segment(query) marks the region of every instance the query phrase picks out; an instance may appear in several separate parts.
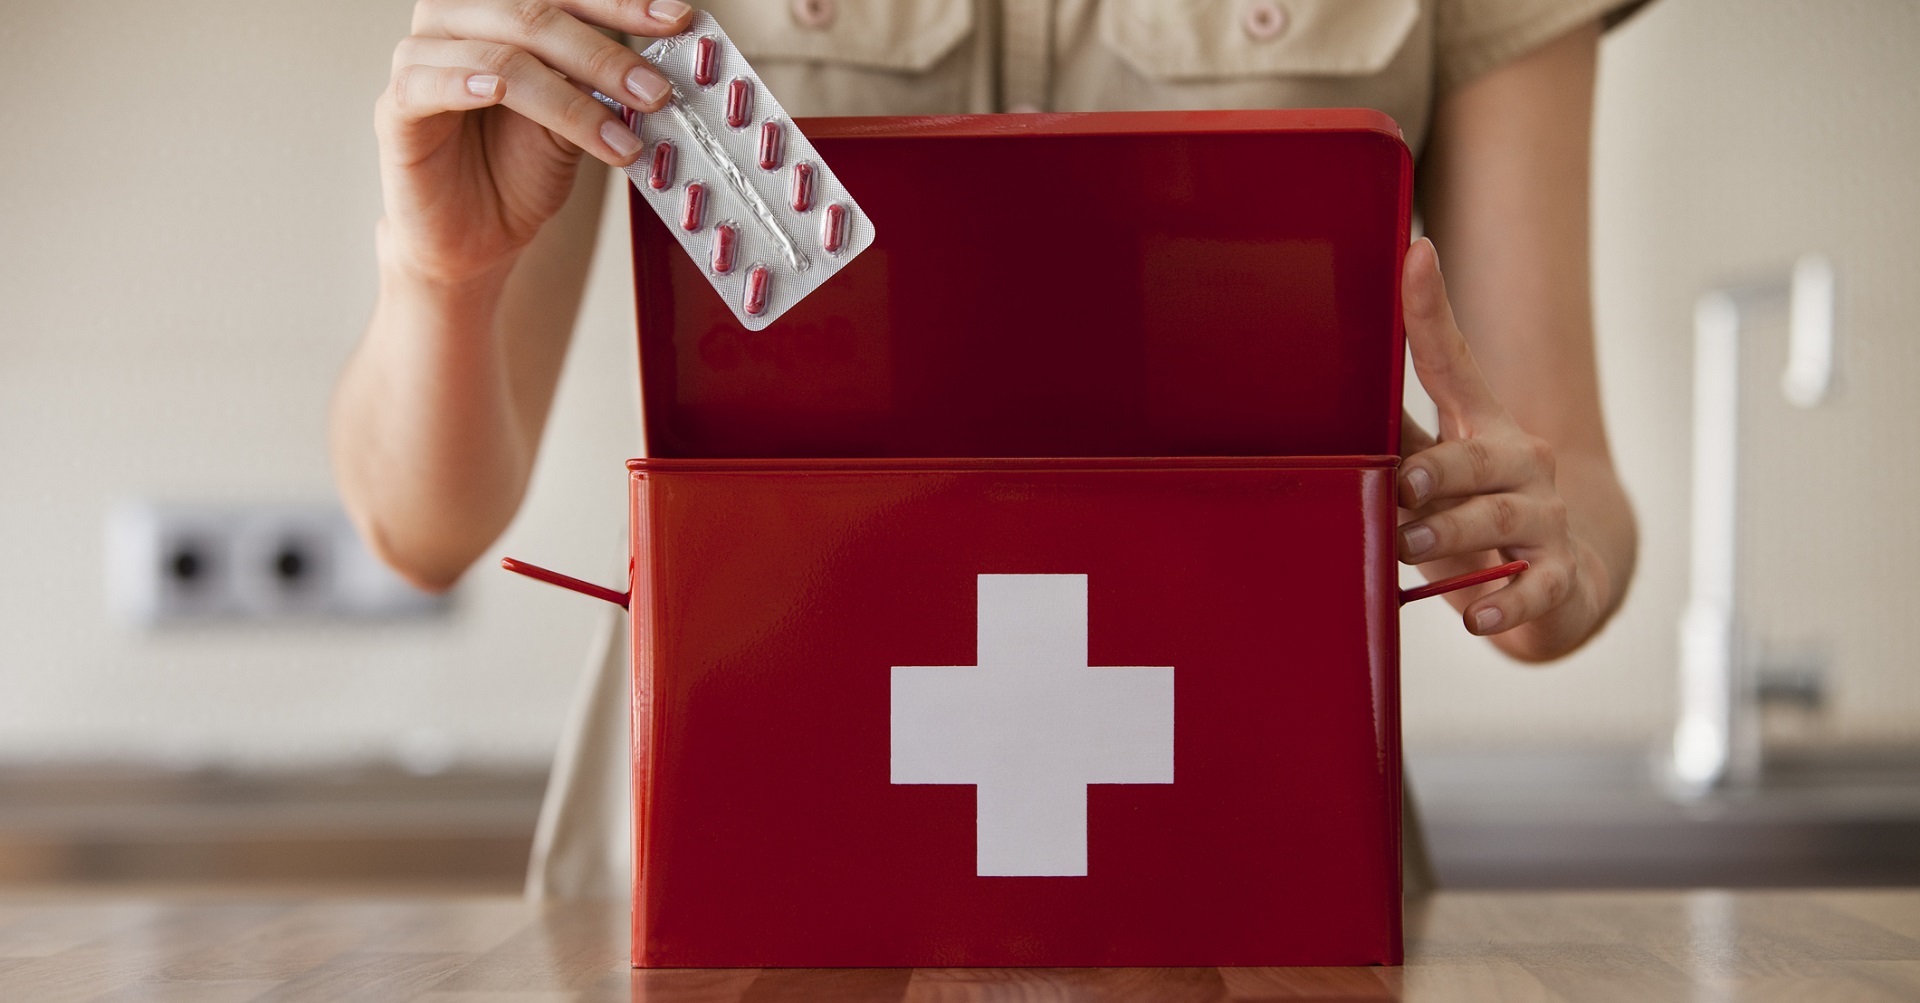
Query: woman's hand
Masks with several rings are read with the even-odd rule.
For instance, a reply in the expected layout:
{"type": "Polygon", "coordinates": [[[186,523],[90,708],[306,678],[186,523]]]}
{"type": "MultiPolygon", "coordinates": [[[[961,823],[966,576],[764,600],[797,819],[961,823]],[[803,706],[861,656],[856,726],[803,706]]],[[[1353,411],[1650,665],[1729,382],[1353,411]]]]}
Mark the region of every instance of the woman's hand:
{"type": "Polygon", "coordinates": [[[330,417],[332,454],[343,500],[372,549],[403,575],[424,588],[445,589],[497,538],[519,508],[549,412],[580,300],[600,209],[602,185],[574,185],[584,151],[611,165],[636,160],[641,142],[589,92],[595,90],[642,110],[657,110],[670,98],[671,87],[647,61],[594,26],[647,37],[683,31],[692,9],[675,0],[419,0],[410,35],[395,48],[391,78],[375,112],[385,210],[377,236],[381,286],[365,335],[341,375],[330,417]]]}
{"type": "Polygon", "coordinates": [[[1548,441],[1525,432],[1491,392],[1455,320],[1432,243],[1422,238],[1406,254],[1402,282],[1404,321],[1416,375],[1439,408],[1438,440],[1408,420],[1404,424],[1398,496],[1403,513],[1395,547],[1402,562],[1419,565],[1432,580],[1515,560],[1526,560],[1530,567],[1503,586],[1451,594],[1469,632],[1494,636],[1494,643],[1513,657],[1541,661],[1571,651],[1595,631],[1612,606],[1605,564],[1584,540],[1557,483],[1555,450],[1548,441]]]}
{"type": "Polygon", "coordinates": [[[592,26],[646,36],[667,36],[683,31],[692,8],[675,0],[422,0],[415,5],[411,34],[395,47],[392,74],[375,110],[385,211],[378,243],[382,265],[410,277],[450,286],[483,277],[503,279],[515,256],[567,200],[582,150],[615,167],[637,159],[641,141],[587,91],[596,90],[640,110],[655,111],[667,102],[671,86],[646,60],[592,26]]]}

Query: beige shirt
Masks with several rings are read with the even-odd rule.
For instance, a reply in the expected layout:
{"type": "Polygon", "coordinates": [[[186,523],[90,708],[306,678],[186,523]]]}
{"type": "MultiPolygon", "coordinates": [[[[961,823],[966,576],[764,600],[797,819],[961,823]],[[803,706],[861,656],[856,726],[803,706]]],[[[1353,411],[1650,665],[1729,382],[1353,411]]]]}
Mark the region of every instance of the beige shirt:
{"type": "MultiPolygon", "coordinates": [[[[710,10],[789,112],[797,116],[1276,107],[1370,107],[1395,117],[1416,155],[1425,141],[1436,97],[1587,22],[1625,17],[1635,0],[704,0],[710,10]]],[[[531,897],[620,898],[630,893],[630,828],[627,619],[615,611],[598,640],[553,769],[536,836],[527,888],[531,897]]],[[[1419,828],[1409,801],[1405,815],[1406,887],[1412,895],[1429,883],[1419,828]]]]}
{"type": "Polygon", "coordinates": [[[1620,0],[911,0],[705,0],[709,9],[790,112],[797,116],[1286,107],[1368,107],[1386,112],[1400,124],[1410,148],[1421,150],[1437,96],[1576,27],[1600,18],[1617,19],[1634,5],[1620,0]]]}

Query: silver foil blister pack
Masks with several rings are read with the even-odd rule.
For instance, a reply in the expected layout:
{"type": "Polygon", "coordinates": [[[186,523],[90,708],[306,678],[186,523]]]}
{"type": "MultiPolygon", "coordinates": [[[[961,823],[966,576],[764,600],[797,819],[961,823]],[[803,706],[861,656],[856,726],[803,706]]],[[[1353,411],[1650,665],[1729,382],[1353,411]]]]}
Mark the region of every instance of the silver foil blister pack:
{"type": "Polygon", "coordinates": [[[686,32],[656,41],[641,53],[673,84],[673,98],[661,111],[641,115],[602,95],[594,95],[617,111],[643,142],[642,156],[624,172],[702,270],[745,328],[764,329],[868,247],[875,237],[872,224],[708,12],[696,11],[686,32]]]}

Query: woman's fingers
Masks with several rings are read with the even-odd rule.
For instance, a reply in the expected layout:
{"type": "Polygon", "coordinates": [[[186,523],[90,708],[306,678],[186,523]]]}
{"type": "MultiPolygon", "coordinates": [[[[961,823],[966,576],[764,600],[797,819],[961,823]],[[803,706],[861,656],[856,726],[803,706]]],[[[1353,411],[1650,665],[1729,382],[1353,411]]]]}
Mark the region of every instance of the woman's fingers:
{"type": "Polygon", "coordinates": [[[517,0],[417,0],[413,13],[411,34],[436,34],[432,27],[457,13],[458,8],[485,6],[514,9],[513,16],[522,21],[537,20],[542,6],[557,7],[592,25],[632,35],[663,38],[683,31],[692,12],[691,6],[678,0],[534,0],[528,3],[517,0]]]}
{"type": "Polygon", "coordinates": [[[1444,440],[1466,435],[1510,419],[1486,383],[1453,316],[1434,248],[1424,237],[1410,246],[1405,258],[1402,281],[1403,320],[1414,367],[1423,387],[1438,407],[1440,420],[1436,433],[1444,440]]]}
{"type": "Polygon", "coordinates": [[[418,160],[437,148],[458,125],[458,119],[448,114],[474,110],[501,103],[506,83],[498,73],[469,66],[408,64],[396,68],[376,105],[375,126],[394,158],[402,163],[418,160]]]}
{"type": "Polygon", "coordinates": [[[1468,602],[1463,611],[1464,623],[1473,634],[1501,633],[1535,620],[1584,594],[1577,583],[1576,547],[1564,501],[1557,488],[1553,450],[1547,441],[1524,433],[1490,390],[1454,317],[1432,244],[1423,238],[1408,248],[1402,278],[1403,320],[1416,374],[1440,411],[1436,442],[1415,426],[1403,430],[1403,460],[1398,477],[1399,505],[1415,516],[1398,529],[1395,549],[1400,560],[1412,564],[1451,560],[1454,571],[1494,557],[1527,559],[1531,567],[1497,590],[1468,602]]]}
{"type": "Polygon", "coordinates": [[[1400,507],[1415,509],[1439,499],[1459,498],[1518,489],[1530,483],[1553,483],[1555,464],[1550,443],[1514,429],[1510,433],[1445,440],[1410,455],[1402,463],[1398,477],[1400,507]]]}
{"type": "Polygon", "coordinates": [[[1530,567],[1510,580],[1508,584],[1470,603],[1463,611],[1462,620],[1470,632],[1483,635],[1497,633],[1526,624],[1567,603],[1575,594],[1576,566],[1570,555],[1556,555],[1547,559],[1531,560],[1530,567]]]}
{"type": "Polygon", "coordinates": [[[638,158],[642,142],[605,107],[525,51],[500,43],[414,37],[401,43],[407,60],[431,66],[479,66],[502,79],[505,90],[501,103],[610,165],[622,167],[638,158]]]}
{"type": "Polygon", "coordinates": [[[634,17],[647,9],[642,4],[610,2],[560,4],[528,0],[444,0],[417,6],[414,36],[499,43],[527,53],[561,74],[642,111],[659,110],[671,96],[671,85],[651,64],[630,49],[582,22],[569,8],[583,9],[604,18],[623,13],[627,20],[661,29],[674,22],[660,22],[648,17],[634,17]]]}
{"type": "Polygon", "coordinates": [[[667,37],[685,30],[693,7],[679,0],[570,0],[563,5],[590,23],[648,37],[667,37]]]}
{"type": "Polygon", "coordinates": [[[1504,586],[1469,603],[1463,611],[1463,622],[1472,634],[1493,634],[1524,625],[1565,604],[1575,591],[1575,562],[1565,503],[1557,493],[1544,497],[1509,492],[1476,496],[1442,511],[1401,526],[1395,540],[1398,559],[1411,565],[1497,550],[1503,558],[1526,559],[1531,566],[1504,586]]]}
{"type": "Polygon", "coordinates": [[[1398,531],[1396,547],[1400,561],[1417,564],[1440,559],[1497,550],[1514,553],[1531,561],[1567,540],[1565,503],[1556,495],[1543,497],[1511,492],[1477,495],[1459,504],[1402,525],[1398,531]]]}

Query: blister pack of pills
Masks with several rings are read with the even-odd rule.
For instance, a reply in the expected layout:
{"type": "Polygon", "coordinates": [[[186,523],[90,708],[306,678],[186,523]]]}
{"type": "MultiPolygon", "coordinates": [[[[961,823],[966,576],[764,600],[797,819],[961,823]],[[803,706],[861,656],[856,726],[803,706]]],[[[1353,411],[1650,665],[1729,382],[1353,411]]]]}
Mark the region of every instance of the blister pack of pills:
{"type": "Polygon", "coordinates": [[[624,171],[747,329],[765,328],[863,251],[875,238],[871,223],[708,12],[696,11],[685,33],[656,41],[641,53],[673,84],[674,96],[661,111],[642,115],[596,92],[643,141],[642,157],[624,171]]]}

